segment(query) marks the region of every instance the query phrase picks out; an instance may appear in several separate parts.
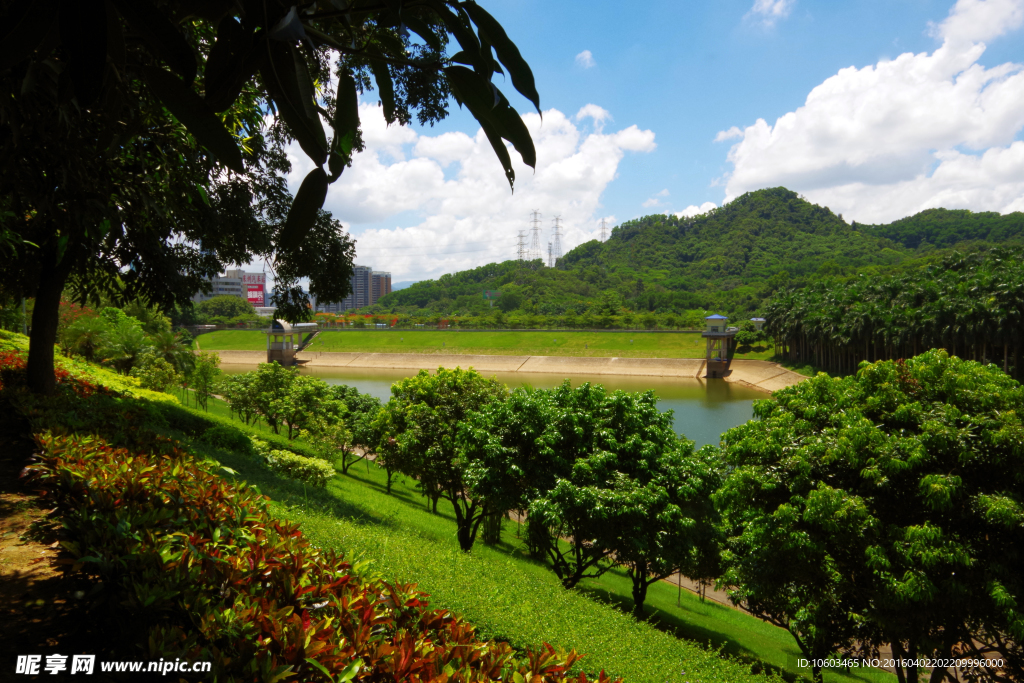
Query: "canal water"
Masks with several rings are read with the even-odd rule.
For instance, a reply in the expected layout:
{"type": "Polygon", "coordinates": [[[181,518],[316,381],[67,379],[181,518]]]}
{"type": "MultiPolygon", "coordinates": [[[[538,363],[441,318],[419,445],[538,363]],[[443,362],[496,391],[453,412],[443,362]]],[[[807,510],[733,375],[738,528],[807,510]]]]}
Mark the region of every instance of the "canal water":
{"type": "MultiPolygon", "coordinates": [[[[711,380],[603,375],[573,375],[569,378],[574,387],[585,382],[603,385],[608,391],[621,390],[633,392],[655,390],[662,411],[672,410],[675,430],[700,446],[708,444],[718,444],[721,433],[751,419],[753,400],[768,398],[768,394],[718,379],[711,380]]],[[[390,370],[363,368],[303,367],[301,373],[320,378],[330,384],[345,384],[376,397],[385,403],[390,397],[391,383],[416,374],[416,370],[390,370]]],[[[563,380],[562,375],[542,373],[489,373],[511,388],[528,385],[537,388],[548,389],[559,385],[563,380]]],[[[221,369],[228,375],[256,370],[256,365],[222,365],[221,369]]]]}

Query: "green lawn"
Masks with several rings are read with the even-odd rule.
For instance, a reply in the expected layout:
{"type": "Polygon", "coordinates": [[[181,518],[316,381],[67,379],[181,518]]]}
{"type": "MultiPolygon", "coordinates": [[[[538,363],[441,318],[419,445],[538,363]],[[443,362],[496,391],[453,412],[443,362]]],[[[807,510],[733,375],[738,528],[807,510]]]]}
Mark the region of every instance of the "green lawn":
{"type": "MultiPolygon", "coordinates": [[[[384,473],[369,463],[357,463],[346,476],[337,475],[323,492],[279,477],[245,456],[219,451],[210,453],[272,499],[274,514],[298,520],[313,543],[345,552],[350,557],[371,560],[371,571],[387,579],[416,583],[429,594],[434,605],[462,613],[486,636],[507,640],[517,647],[537,647],[543,642],[588,653],[584,668],[591,672],[602,669],[632,682],[765,680],[750,674],[751,667],[779,671],[788,679],[809,673],[795,668],[799,653],[789,633],[726,606],[709,601],[704,603],[684,589],[677,608],[677,587],[664,582],[651,587],[647,604],[648,624],[631,618],[630,582],[620,571],[585,583],[580,591],[564,591],[549,568],[528,556],[512,522],[506,522],[502,544],[492,548],[478,542],[470,554],[459,551],[451,507],[442,501],[438,515],[431,514],[411,481],[397,476],[391,496],[384,494],[384,473]]],[[[892,681],[894,677],[876,670],[861,670],[855,675],[827,674],[826,681],[892,681]]]]}
{"type": "MultiPolygon", "coordinates": [[[[556,331],[545,332],[525,331],[510,331],[328,330],[320,333],[307,350],[317,352],[442,353],[500,355],[535,355],[589,357],[674,358],[702,358],[705,354],[705,340],[697,333],[655,333],[556,331]]],[[[246,330],[226,330],[203,334],[196,338],[202,350],[262,350],[266,348],[266,336],[262,332],[246,330]]],[[[735,357],[750,359],[767,359],[773,354],[772,350],[750,351],[735,357]]]]}

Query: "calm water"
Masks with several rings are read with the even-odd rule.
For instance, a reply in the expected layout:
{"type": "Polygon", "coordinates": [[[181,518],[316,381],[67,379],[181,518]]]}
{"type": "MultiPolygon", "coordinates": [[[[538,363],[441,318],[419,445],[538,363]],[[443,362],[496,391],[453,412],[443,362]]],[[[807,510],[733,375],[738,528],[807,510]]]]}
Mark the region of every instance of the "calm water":
{"type": "MultiPolygon", "coordinates": [[[[675,379],[652,377],[637,377],[582,375],[574,375],[569,378],[574,386],[587,382],[601,384],[608,390],[640,391],[655,390],[662,410],[673,412],[675,430],[696,442],[697,446],[718,443],[721,432],[748,421],[752,416],[752,402],[757,399],[767,398],[768,394],[719,380],[675,379]]],[[[393,382],[416,374],[415,370],[387,370],[363,368],[341,368],[305,367],[300,372],[323,379],[328,384],[347,384],[386,402],[390,397],[390,387],[393,382]]],[[[493,373],[502,382],[512,388],[525,385],[546,389],[556,387],[564,380],[560,375],[541,373],[493,373]]],[[[235,374],[255,370],[257,366],[225,365],[221,369],[227,374],[235,374]]]]}

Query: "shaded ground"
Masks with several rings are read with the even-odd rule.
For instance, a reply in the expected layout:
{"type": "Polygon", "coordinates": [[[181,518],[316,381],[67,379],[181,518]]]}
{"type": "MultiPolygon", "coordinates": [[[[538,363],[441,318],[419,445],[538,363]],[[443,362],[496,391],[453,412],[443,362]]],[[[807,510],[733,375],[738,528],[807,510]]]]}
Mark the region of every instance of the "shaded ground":
{"type": "MultiPolygon", "coordinates": [[[[60,547],[58,534],[47,521],[47,512],[37,497],[21,485],[19,474],[30,458],[34,443],[29,439],[27,425],[17,419],[8,405],[0,403],[0,645],[0,680],[64,680],[61,675],[14,675],[17,655],[60,653],[66,655],[79,654],[97,654],[109,648],[102,635],[102,630],[87,612],[86,594],[89,587],[82,577],[65,572],[71,561],[60,547]]],[[[105,680],[98,671],[91,680],[105,680]]]]}

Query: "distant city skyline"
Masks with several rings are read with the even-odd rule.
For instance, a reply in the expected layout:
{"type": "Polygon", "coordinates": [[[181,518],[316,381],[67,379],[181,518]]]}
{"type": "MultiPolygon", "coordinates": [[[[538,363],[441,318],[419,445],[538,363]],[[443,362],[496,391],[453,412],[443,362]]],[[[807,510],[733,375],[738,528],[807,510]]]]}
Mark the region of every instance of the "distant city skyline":
{"type": "MultiPolygon", "coordinates": [[[[887,222],[935,206],[1006,212],[1024,208],[1024,49],[1019,40],[1024,0],[852,0],[843,4],[818,0],[733,0],[696,4],[661,0],[637,6],[607,1],[550,3],[526,0],[516,3],[486,3],[534,67],[544,120],[504,81],[496,81],[522,115],[538,146],[537,172],[518,163],[515,193],[510,192],[495,156],[472,117],[452,103],[452,116],[433,128],[385,126],[374,91],[364,93],[360,107],[366,148],[331,189],[325,206],[355,236],[359,261],[387,263],[396,280],[420,280],[515,257],[516,231],[529,228],[530,210],[541,210],[547,242],[551,217],[562,216],[564,252],[599,235],[602,218],[611,226],[650,213],[698,214],[750,190],[782,185],[857,222],[887,222]]],[[[293,192],[309,168],[303,154],[295,153],[289,183],[293,192]]]]}

